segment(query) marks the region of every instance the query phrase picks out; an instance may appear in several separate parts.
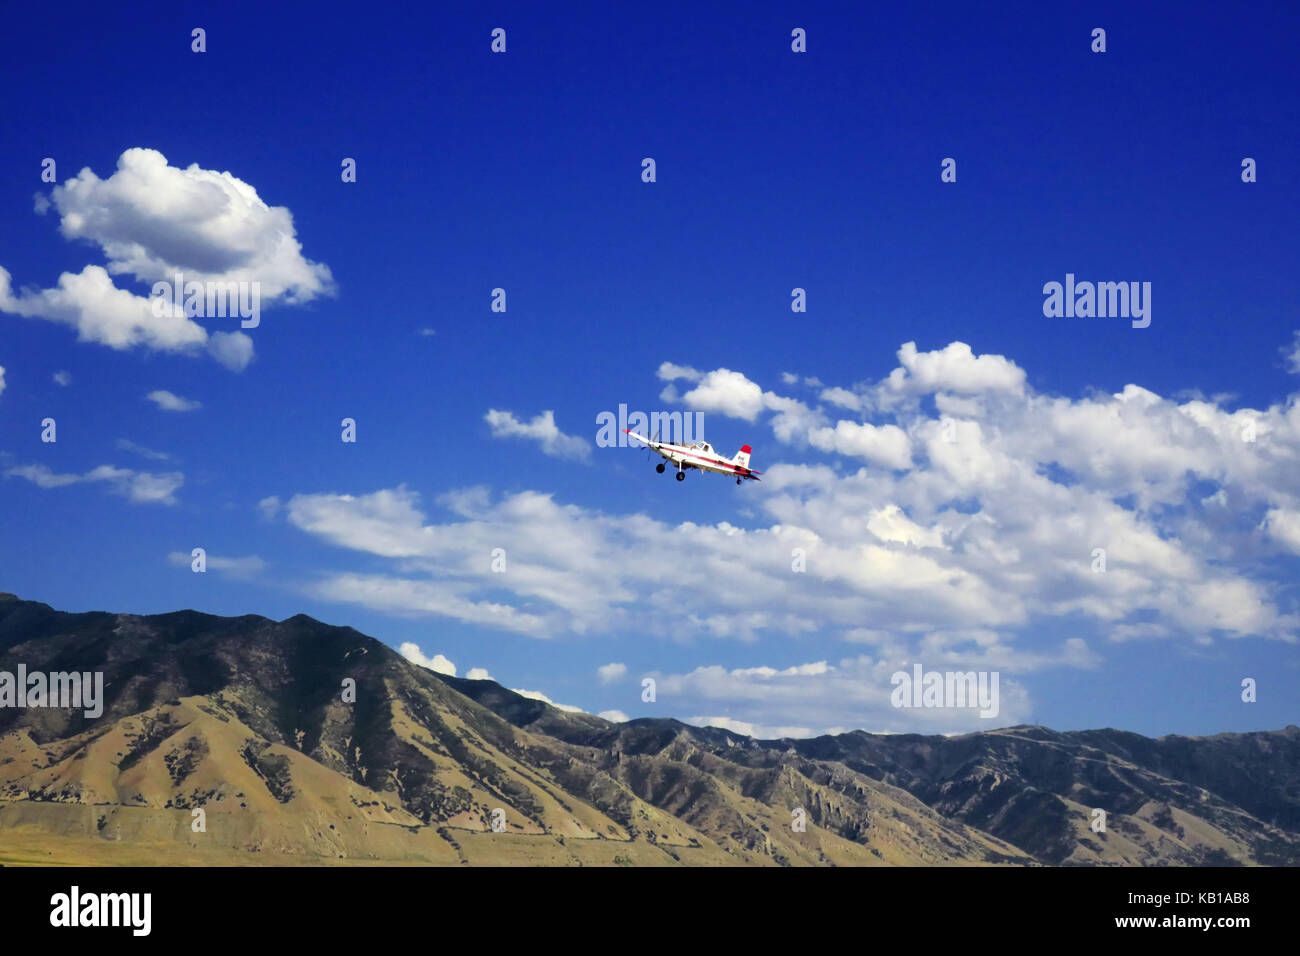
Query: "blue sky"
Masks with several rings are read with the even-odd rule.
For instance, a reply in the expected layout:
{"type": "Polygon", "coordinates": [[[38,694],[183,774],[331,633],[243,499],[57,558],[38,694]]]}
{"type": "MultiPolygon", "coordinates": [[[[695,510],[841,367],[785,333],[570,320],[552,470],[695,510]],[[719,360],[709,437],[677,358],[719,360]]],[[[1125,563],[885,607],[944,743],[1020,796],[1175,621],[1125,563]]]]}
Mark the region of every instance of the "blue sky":
{"type": "Polygon", "coordinates": [[[766,734],[852,729],[951,732],[1022,722],[1186,734],[1277,727],[1296,720],[1300,533],[1300,423],[1296,304],[1300,69],[1290,48],[1298,17],[1280,5],[1227,13],[1217,6],[1005,5],[973,12],[917,3],[884,7],[752,4],[574,8],[561,15],[518,4],[433,11],[350,7],[306,17],[251,4],[156,6],[127,14],[89,5],[52,24],[31,11],[10,12],[0,71],[5,97],[0,174],[0,587],[68,610],[312,614],[585,710],[705,721],[766,734]],[[595,447],[597,415],[624,405],[638,411],[702,411],[706,437],[726,453],[751,443],[763,483],[658,476],[640,451],[595,447]],[[151,284],[181,266],[189,275],[260,281],[261,325],[244,331],[231,318],[151,316],[151,284]],[[998,671],[1001,715],[892,708],[890,674],[919,661],[926,669],[998,671]],[[1045,317],[1043,285],[1086,280],[1151,283],[1151,320],[1045,317]],[[199,407],[173,411],[146,397],[163,391],[199,407]],[[1258,702],[1241,702],[1241,678],[1258,679],[1258,702]],[[206,548],[207,574],[178,557],[206,548]],[[341,419],[356,419],[357,442],[340,441],[341,419]],[[658,680],[656,702],[641,701],[642,677],[658,680]],[[943,158],[956,159],[957,182],[939,181],[943,158]],[[807,312],[791,312],[791,289],[806,289],[807,312]],[[1242,158],[1256,160],[1258,182],[1242,183],[1242,158]],[[807,53],[791,51],[793,28],[807,30],[807,53]],[[191,52],[192,28],[206,30],[206,53],[191,52]],[[492,289],[506,289],[506,312],[490,311],[492,289]],[[506,53],[489,50],[495,27],[506,29],[506,53]],[[343,158],[356,159],[357,182],[341,181],[343,158]],[[56,419],[57,442],[40,441],[45,417],[56,419]],[[1106,29],[1106,52],[1091,52],[1093,28],[1106,29]],[[41,181],[43,159],[55,159],[57,184],[41,181]]]}

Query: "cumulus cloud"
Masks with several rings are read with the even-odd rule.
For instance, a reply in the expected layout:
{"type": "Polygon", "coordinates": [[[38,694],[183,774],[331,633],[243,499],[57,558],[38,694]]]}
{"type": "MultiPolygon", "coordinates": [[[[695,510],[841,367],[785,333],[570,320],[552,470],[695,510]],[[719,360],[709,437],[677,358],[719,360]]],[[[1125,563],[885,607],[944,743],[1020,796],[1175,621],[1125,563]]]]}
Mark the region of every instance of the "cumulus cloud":
{"type": "Polygon", "coordinates": [[[60,229],[66,238],[88,240],[100,246],[108,260],[111,274],[130,274],[144,281],[169,280],[178,270],[200,280],[259,281],[264,296],[295,302],[308,301],[329,291],[332,283],[329,268],[303,258],[288,208],[267,206],[252,186],[230,173],[204,169],[193,163],[184,169],[170,166],[164,154],[152,149],[127,149],[119,158],[116,171],[107,179],[100,179],[88,168],[53,189],[51,199],[61,216],[60,229]]]}
{"type": "Polygon", "coordinates": [[[601,683],[606,684],[614,683],[622,679],[626,676],[628,670],[626,665],[622,663],[613,662],[597,668],[597,673],[601,683]]]}
{"type": "Polygon", "coordinates": [[[940,526],[924,528],[909,519],[899,506],[892,504],[869,512],[865,526],[869,532],[882,541],[899,543],[922,548],[944,548],[944,528],[940,526]]]}
{"type": "Polygon", "coordinates": [[[868,403],[865,397],[839,386],[825,389],[820,394],[821,401],[854,411],[865,411],[868,407],[868,403]]]}
{"type": "Polygon", "coordinates": [[[762,738],[762,734],[758,726],[750,722],[738,720],[724,716],[714,716],[698,715],[691,718],[688,722],[695,725],[726,730],[745,736],[762,738]]]}
{"type": "Polygon", "coordinates": [[[71,374],[63,370],[55,372],[52,376],[52,380],[58,385],[62,387],[69,386],[72,380],[71,374]]]}
{"type": "Polygon", "coordinates": [[[334,291],[328,267],[303,258],[289,209],[267,205],[252,186],[230,173],[204,169],[195,164],[173,168],[157,150],[132,148],[120,155],[115,173],[103,180],[87,167],[37,202],[38,213],[52,207],[58,211],[64,238],[96,244],[107,260],[107,266],[88,264],[79,273],[63,272],[54,288],[13,293],[10,274],[0,267],[0,311],[62,323],[75,328],[81,341],[99,343],[119,350],[140,347],[156,351],[190,354],[205,352],[233,371],[246,367],[253,357],[252,339],[241,331],[209,331],[182,310],[116,286],[113,276],[127,276],[140,283],[171,282],[181,273],[187,282],[257,282],[262,303],[300,304],[334,291]]]}
{"type": "Polygon", "coordinates": [[[832,428],[816,428],[807,432],[807,440],[813,447],[847,456],[858,457],[868,462],[892,469],[905,470],[912,466],[911,442],[907,434],[896,425],[875,426],[871,424],[841,420],[832,428]]]}
{"type": "Polygon", "coordinates": [[[597,716],[609,721],[618,723],[626,722],[630,719],[627,714],[620,710],[614,709],[599,712],[597,716]]]}
{"type": "Polygon", "coordinates": [[[538,443],[545,455],[558,458],[589,458],[592,446],[584,439],[563,434],[555,423],[553,411],[547,409],[527,423],[519,421],[510,411],[500,411],[493,409],[484,416],[495,438],[521,438],[538,443]]]}
{"type": "Polygon", "coordinates": [[[242,371],[254,358],[254,348],[252,338],[242,332],[234,331],[232,332],[215,332],[210,335],[207,344],[207,350],[218,363],[233,371],[242,371]]]}
{"type": "Polygon", "coordinates": [[[550,705],[562,711],[573,713],[583,713],[582,708],[575,706],[559,704],[554,701],[545,694],[541,692],[514,688],[513,692],[523,697],[540,701],[550,705]]]}
{"type": "Polygon", "coordinates": [[[281,509],[281,503],[278,496],[268,496],[258,501],[257,507],[262,517],[266,520],[273,520],[279,513],[281,509]]]}
{"type": "MultiPolygon", "coordinates": [[[[1034,670],[1096,668],[1112,641],[1180,639],[1188,645],[1264,637],[1294,642],[1300,629],[1294,574],[1258,574],[1262,563],[1294,561],[1300,546],[1300,401],[1291,395],[1264,409],[1229,408],[1220,400],[1175,400],[1138,385],[1071,398],[1038,393],[1010,360],[950,346],[924,357],[905,348],[902,384],[888,366],[844,391],[859,398],[873,420],[840,424],[848,400],[813,405],[763,390],[754,422],[772,430],[763,483],[746,502],[743,521],[673,521],[656,514],[583,507],[534,490],[498,496],[482,488],[457,489],[438,498],[436,516],[404,485],[360,494],[296,494],[285,507],[290,525],[333,545],[390,561],[389,567],[322,574],[315,595],[395,614],[436,616],[536,637],[625,633],[671,606],[674,639],[748,642],[812,638],[871,647],[871,665],[828,661],[819,675],[741,668],[726,679],[764,688],[764,704],[744,710],[736,696],[704,697],[695,683],[678,714],[721,715],[764,728],[962,729],[891,719],[889,710],[855,717],[849,703],[890,689],[878,670],[920,660],[929,666],[1001,670],[1005,681],[1034,670]],[[507,542],[511,573],[491,574],[490,554],[507,542]],[[796,707],[791,688],[822,687],[796,707]],[[932,404],[918,400],[921,388],[938,388],[932,404]],[[1093,568],[1097,551],[1105,551],[1105,574],[1093,568]],[[1049,638],[1064,620],[1074,633],[1049,638]]],[[[699,385],[728,378],[671,365],[661,373],[699,385]]],[[[1028,718],[1029,700],[1004,683],[1005,713],[1028,718]]]]}
{"type": "Polygon", "coordinates": [[[1024,386],[1026,373],[1013,362],[1000,355],[975,356],[969,344],[957,341],[940,350],[919,352],[914,341],[906,343],[897,352],[901,367],[894,370],[885,382],[891,391],[928,393],[947,391],[962,393],[997,392],[1020,392],[1024,386]]]}
{"type": "Polygon", "coordinates": [[[815,430],[824,430],[827,423],[826,415],[798,400],[767,391],[741,373],[723,368],[704,373],[694,369],[663,363],[659,369],[658,376],[671,382],[659,395],[666,402],[679,402],[696,411],[715,413],[755,423],[760,414],[769,411],[775,413],[770,420],[771,427],[781,441],[802,444],[807,442],[809,433],[815,430]],[[687,379],[699,383],[684,394],[680,394],[672,382],[679,379],[687,379]]]}
{"type": "Polygon", "coordinates": [[[1269,510],[1266,514],[1263,525],[1268,534],[1283,547],[1293,553],[1300,554],[1300,510],[1276,508],[1269,510]]]}
{"type": "Polygon", "coordinates": [[[242,332],[218,332],[210,335],[205,328],[170,307],[157,314],[151,300],[115,286],[108,272],[99,265],[86,265],[80,273],[62,273],[55,288],[13,293],[11,274],[0,266],[0,311],[31,318],[40,318],[72,326],[77,330],[79,341],[102,344],[118,350],[140,347],[156,351],[191,354],[206,351],[224,365],[236,371],[241,370],[252,358],[252,340],[242,332]]]}
{"type": "MultiPolygon", "coordinates": [[[[399,648],[399,652],[406,660],[439,673],[454,677],[457,677],[457,666],[443,654],[439,653],[429,656],[425,655],[419,646],[413,642],[403,642],[399,648]]],[[[484,668],[475,667],[469,669],[464,677],[470,680],[492,680],[490,673],[484,668]]]]}
{"type": "Polygon", "coordinates": [[[682,379],[693,381],[697,381],[702,377],[702,373],[692,367],[679,365],[666,361],[661,363],[657,371],[657,377],[664,381],[672,381],[682,379]]]}
{"type": "Polygon", "coordinates": [[[436,654],[432,657],[425,656],[418,645],[413,642],[403,642],[399,648],[399,652],[406,660],[439,673],[454,677],[458,674],[456,666],[442,654],[436,654]]]}
{"type": "Polygon", "coordinates": [[[108,271],[97,265],[88,265],[79,273],[62,273],[55,288],[13,294],[10,273],[0,267],[0,310],[27,317],[42,318],[71,325],[78,330],[80,340],[100,343],[119,350],[139,346],[160,351],[196,351],[206,344],[208,336],[204,328],[186,317],[169,312],[156,317],[150,299],[116,287],[108,271]]]}
{"type": "Polygon", "coordinates": [[[159,408],[166,411],[181,412],[196,410],[202,406],[200,402],[184,398],[166,390],[155,390],[144,396],[159,408]]]}
{"type": "Polygon", "coordinates": [[[5,370],[3,366],[0,366],[0,393],[4,393],[3,392],[6,386],[4,378],[5,370]]]}
{"type": "Polygon", "coordinates": [[[779,375],[784,385],[797,385],[801,383],[805,386],[812,388],[823,388],[823,383],[817,376],[806,376],[801,378],[798,374],[789,372],[783,372],[779,375]]]}
{"type": "Polygon", "coordinates": [[[11,467],[5,472],[6,476],[21,477],[44,489],[56,488],[83,483],[104,483],[115,493],[127,498],[134,503],[156,503],[174,506],[177,501],[173,493],[183,484],[184,476],[179,472],[160,474],[142,472],[102,465],[81,475],[53,473],[46,465],[37,464],[11,467]]]}
{"type": "Polygon", "coordinates": [[[551,497],[527,491],[493,502],[486,495],[467,493],[442,499],[461,519],[443,524],[428,524],[416,494],[402,487],[362,495],[297,495],[287,505],[290,524],[340,546],[402,561],[404,576],[347,574],[326,576],[316,593],[382,610],[436,614],[540,636],[569,632],[608,631],[636,619],[633,612],[647,596],[671,593],[682,611],[676,628],[681,632],[752,640],[763,630],[800,634],[842,618],[846,627],[864,615],[901,622],[910,618],[916,597],[928,587],[937,589],[927,606],[931,619],[953,623],[973,615],[1002,622],[1021,616],[1024,610],[1001,599],[972,572],[946,566],[940,556],[823,539],[807,528],[784,526],[747,531],[728,524],[678,527],[638,515],[618,516],[556,503],[551,497]],[[510,575],[490,574],[490,553],[501,541],[510,541],[510,575]],[[703,576],[693,562],[678,561],[682,535],[688,535],[710,570],[703,576]],[[791,547],[809,551],[809,576],[790,575],[791,547]],[[846,592],[827,605],[827,589],[846,592]],[[502,588],[514,595],[510,604],[497,597],[502,588]]]}
{"type": "Polygon", "coordinates": [[[429,554],[434,546],[435,529],[423,526],[423,514],[419,509],[419,495],[400,486],[360,496],[319,494],[294,495],[287,504],[288,520],[297,527],[343,547],[394,558],[429,554]]]}
{"type": "MultiPolygon", "coordinates": [[[[681,402],[696,410],[717,413],[753,422],[764,406],[763,393],[761,388],[742,374],[725,368],[720,368],[703,375],[697,385],[680,398],[681,402]]],[[[671,384],[662,397],[669,401],[677,400],[676,393],[671,384]]],[[[676,378],[686,377],[676,367],[672,367],[676,378]]],[[[661,365],[660,378],[664,377],[664,369],[661,365]]]]}

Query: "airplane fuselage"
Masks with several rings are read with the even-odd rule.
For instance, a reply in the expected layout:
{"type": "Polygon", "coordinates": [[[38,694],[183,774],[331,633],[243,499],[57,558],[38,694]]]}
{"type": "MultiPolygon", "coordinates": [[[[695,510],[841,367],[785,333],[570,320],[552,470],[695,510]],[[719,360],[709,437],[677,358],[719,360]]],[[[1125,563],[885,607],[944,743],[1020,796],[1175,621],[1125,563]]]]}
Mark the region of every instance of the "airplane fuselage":
{"type": "MultiPolygon", "coordinates": [[[[679,473],[692,469],[729,475],[738,480],[759,480],[758,473],[748,467],[749,446],[745,446],[731,459],[717,452],[706,442],[695,442],[688,445],[656,441],[627,430],[628,435],[641,441],[676,467],[679,473]]],[[[658,470],[663,470],[662,464],[658,470]]]]}

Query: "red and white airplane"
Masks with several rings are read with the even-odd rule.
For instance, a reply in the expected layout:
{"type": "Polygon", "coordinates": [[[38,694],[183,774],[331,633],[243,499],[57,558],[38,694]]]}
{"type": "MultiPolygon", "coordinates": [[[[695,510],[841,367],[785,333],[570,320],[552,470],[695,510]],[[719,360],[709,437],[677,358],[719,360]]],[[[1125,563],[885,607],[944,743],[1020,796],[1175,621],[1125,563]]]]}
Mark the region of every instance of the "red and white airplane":
{"type": "Polygon", "coordinates": [[[657,464],[656,471],[663,474],[666,464],[671,463],[677,468],[676,480],[680,481],[685,478],[685,470],[693,468],[708,472],[713,472],[734,476],[738,485],[745,479],[760,480],[757,476],[763,473],[748,468],[752,448],[746,444],[731,458],[720,455],[706,442],[700,441],[685,445],[658,441],[624,429],[625,433],[643,443],[668,460],[657,464]]]}

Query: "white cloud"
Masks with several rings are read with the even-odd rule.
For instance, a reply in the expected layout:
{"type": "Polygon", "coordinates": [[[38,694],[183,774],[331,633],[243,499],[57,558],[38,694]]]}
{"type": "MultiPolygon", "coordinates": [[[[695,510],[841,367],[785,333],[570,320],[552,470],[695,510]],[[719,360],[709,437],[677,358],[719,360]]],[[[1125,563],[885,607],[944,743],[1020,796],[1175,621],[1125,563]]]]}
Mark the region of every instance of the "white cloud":
{"type": "Polygon", "coordinates": [[[263,297],[303,303],[332,290],[329,268],[303,258],[289,209],[268,206],[253,187],[230,173],[203,169],[194,163],[184,169],[170,166],[165,156],[154,149],[133,148],[122,153],[114,174],[101,180],[88,168],[53,189],[51,199],[61,216],[60,229],[67,239],[87,239],[99,245],[109,261],[111,274],[131,274],[144,281],[170,280],[177,271],[199,280],[259,281],[263,297]]]}
{"type": "Polygon", "coordinates": [[[241,331],[210,331],[172,306],[156,309],[152,298],[116,286],[112,276],[129,276],[139,283],[170,282],[181,272],[187,282],[257,282],[263,306],[272,302],[303,303],[334,290],[328,267],[303,258],[289,209],[267,206],[252,186],[229,173],[206,170],[194,164],[184,169],[173,167],[155,149],[126,149],[109,179],[100,179],[88,167],[38,200],[37,212],[56,207],[63,237],[96,243],[108,261],[107,267],[89,264],[78,273],[62,272],[55,287],[14,295],[9,272],[0,267],[0,311],[62,323],[78,329],[78,339],[120,349],[141,347],[157,351],[193,354],[205,351],[233,371],[246,367],[253,355],[252,339],[241,331]]]}
{"type": "Polygon", "coordinates": [[[124,438],[118,438],[115,443],[117,448],[135,453],[147,459],[157,461],[163,461],[170,460],[171,456],[167,453],[156,451],[124,438]]]}
{"type": "Polygon", "coordinates": [[[827,420],[825,414],[818,409],[814,409],[797,400],[779,396],[771,392],[763,392],[763,407],[776,413],[768,422],[775,436],[784,443],[804,444],[810,432],[824,428],[827,420]]]}
{"type": "Polygon", "coordinates": [[[82,475],[53,473],[47,466],[38,464],[12,467],[5,472],[6,476],[21,477],[44,489],[56,488],[82,483],[106,483],[114,493],[121,495],[136,503],[157,503],[169,505],[177,504],[173,493],[183,484],[184,476],[180,473],[155,474],[102,465],[82,475]]]}
{"type": "Polygon", "coordinates": [[[57,287],[13,294],[10,273],[0,266],[0,311],[31,318],[40,318],[69,325],[77,329],[79,341],[101,343],[119,351],[139,347],[157,351],[190,354],[206,351],[222,364],[236,372],[246,366],[253,356],[252,340],[242,332],[216,332],[210,335],[202,326],[171,309],[162,310],[163,314],[156,316],[151,299],[116,287],[106,270],[96,265],[86,265],[80,274],[61,273],[57,287]]]}
{"type": "Polygon", "coordinates": [[[254,354],[253,340],[246,334],[239,331],[212,333],[208,341],[208,351],[216,361],[232,371],[241,371],[252,361],[254,354]]]}
{"type": "Polygon", "coordinates": [[[1275,508],[1269,510],[1266,514],[1263,525],[1268,534],[1286,549],[1296,554],[1300,554],[1300,510],[1275,508]]]}
{"type": "Polygon", "coordinates": [[[781,668],[759,667],[728,669],[716,665],[697,668],[687,673],[658,676],[658,693],[704,715],[717,713],[706,708],[725,703],[730,713],[724,716],[692,716],[687,722],[708,725],[759,738],[806,737],[842,732],[848,728],[869,728],[874,732],[952,733],[1006,726],[1029,720],[1033,710],[1025,688],[1007,674],[998,673],[998,715],[982,719],[977,708],[899,708],[892,705],[892,675],[901,669],[910,673],[913,662],[920,661],[924,670],[954,671],[989,670],[977,660],[954,654],[931,653],[919,658],[896,657],[896,646],[877,656],[862,655],[843,659],[833,666],[825,662],[781,668]],[[770,724],[773,715],[789,722],[770,724]]]}
{"type": "Polygon", "coordinates": [[[959,393],[998,392],[1020,392],[1025,384],[1025,372],[1003,356],[988,354],[976,357],[968,344],[957,341],[940,350],[920,353],[913,342],[904,343],[897,354],[902,366],[891,373],[886,382],[888,388],[897,392],[930,393],[940,391],[951,391],[959,393]]]}
{"type": "MultiPolygon", "coordinates": [[[[205,565],[208,570],[219,572],[236,579],[251,579],[260,575],[266,569],[266,563],[261,557],[254,555],[235,558],[227,558],[205,553],[205,565]]],[[[169,552],[168,561],[174,566],[191,568],[194,560],[191,552],[169,552]]]]}
{"type": "Polygon", "coordinates": [[[184,398],[166,390],[156,390],[147,394],[146,398],[154,403],[162,410],[178,412],[192,411],[202,407],[200,402],[184,398]]]}
{"type": "Polygon", "coordinates": [[[1285,623],[1264,591],[1240,592],[1251,599],[1237,616],[1211,610],[1196,585],[1232,574],[1204,563],[1196,553],[1164,539],[1134,514],[1100,497],[1086,497],[1033,474],[990,488],[998,494],[977,514],[948,512],[951,477],[930,475],[896,479],[871,471],[791,486],[786,465],[769,471],[776,494],[762,505],[781,523],[747,531],[729,524],[673,526],[642,515],[618,516],[555,503],[550,497],[527,491],[496,501],[469,490],[442,500],[459,518],[444,524],[427,524],[416,494],[400,487],[363,495],[297,495],[287,504],[290,524],[341,546],[401,561],[402,574],[333,574],[319,581],[316,595],[392,612],[440,615],[542,637],[565,632],[613,631],[638,618],[637,610],[671,594],[680,633],[751,640],[762,632],[796,634],[827,628],[848,630],[869,619],[876,628],[1024,627],[1032,618],[1082,612],[1110,625],[1147,608],[1163,609],[1179,621],[1274,630],[1285,623]],[[1093,575],[1086,541],[1106,542],[1112,574],[1093,575]],[[510,543],[510,575],[491,575],[489,554],[504,541],[510,543]],[[791,574],[791,550],[798,547],[806,554],[806,573],[791,574]],[[679,559],[683,534],[692,538],[691,560],[679,559]],[[909,504],[877,506],[890,498],[909,504]]]}
{"type": "Polygon", "coordinates": [[[258,501],[257,507],[263,518],[267,520],[273,520],[279,513],[281,509],[281,504],[280,499],[276,496],[268,496],[258,501]]]}
{"type": "Polygon", "coordinates": [[[548,623],[539,616],[522,611],[510,605],[488,600],[477,601],[465,596],[466,589],[453,583],[392,577],[387,575],[350,573],[326,574],[304,591],[319,600],[355,604],[384,612],[402,615],[418,614],[444,617],[501,630],[542,637],[548,634],[548,623]]]}
{"type": "Polygon", "coordinates": [[[6,386],[4,378],[5,370],[3,366],[0,366],[0,393],[4,393],[3,392],[6,386]]]}
{"type": "Polygon", "coordinates": [[[765,476],[772,495],[759,503],[778,523],[748,530],[726,524],[678,527],[641,515],[613,515],[556,503],[548,496],[526,491],[494,502],[482,491],[465,491],[442,499],[459,519],[443,524],[427,524],[416,495],[401,487],[363,495],[300,495],[288,503],[291,524],[342,546],[404,561],[407,577],[351,576],[337,580],[343,591],[370,607],[441,614],[541,636],[569,631],[603,631],[619,628],[653,595],[672,594],[684,632],[749,639],[762,632],[804,633],[815,627],[856,627],[870,619],[878,630],[919,625],[1019,627],[1036,617],[1082,612],[1111,625],[1145,609],[1163,610],[1176,620],[1284,632],[1288,625],[1265,590],[1244,591],[1241,615],[1211,612],[1197,583],[1233,579],[1232,569],[1211,563],[1152,524],[1154,516],[1132,512],[1100,492],[1059,485],[1008,454],[1027,445],[1025,437],[989,439],[975,423],[963,423],[949,444],[931,421],[927,467],[897,477],[868,470],[840,476],[823,469],[775,465],[765,476]],[[504,541],[510,544],[511,574],[490,576],[487,555],[504,541]],[[1092,543],[1108,548],[1112,575],[1090,572],[1092,543]],[[981,503],[974,513],[948,511],[947,502],[973,496],[981,503]],[[807,573],[790,574],[791,548],[805,549],[807,573]],[[679,560],[682,535],[692,539],[691,560],[679,560]]]}
{"type": "Polygon", "coordinates": [[[1288,370],[1294,374],[1300,374],[1300,331],[1297,331],[1294,335],[1293,339],[1289,346],[1283,349],[1283,353],[1285,357],[1288,370]]]}
{"type": "Polygon", "coordinates": [[[943,528],[939,526],[927,529],[910,520],[897,505],[890,505],[870,512],[865,528],[882,541],[899,543],[916,547],[941,548],[945,547],[943,539],[944,535],[943,528]]]}
{"type": "Polygon", "coordinates": [[[620,710],[614,709],[599,712],[597,716],[609,721],[619,723],[626,722],[630,719],[627,714],[620,710]]]}
{"type": "Polygon", "coordinates": [[[711,727],[758,739],[806,738],[818,735],[818,731],[803,726],[771,726],[740,720],[725,716],[696,716],[688,719],[688,723],[699,726],[711,727]]]}
{"type": "Polygon", "coordinates": [[[851,410],[858,411],[865,411],[869,405],[865,397],[841,387],[831,387],[823,390],[820,395],[821,401],[851,410]]]}
{"type": "Polygon", "coordinates": [[[622,663],[613,662],[596,668],[601,683],[608,684],[616,682],[622,679],[627,673],[627,666],[622,663]]]}
{"type": "Polygon", "coordinates": [[[689,366],[682,366],[666,361],[659,366],[656,377],[664,381],[671,381],[682,379],[693,381],[697,381],[702,377],[702,373],[689,366]]]}
{"type": "Polygon", "coordinates": [[[538,691],[534,691],[522,689],[512,688],[513,692],[523,697],[540,701],[550,705],[562,711],[573,713],[584,713],[583,709],[575,706],[559,704],[555,702],[545,694],[538,691]]]}
{"type": "Polygon", "coordinates": [[[57,384],[63,387],[69,386],[72,380],[70,373],[64,370],[60,370],[55,372],[52,377],[53,381],[57,384]]]}
{"type": "Polygon", "coordinates": [[[848,456],[859,457],[868,462],[892,469],[905,470],[912,466],[911,443],[906,433],[896,425],[875,426],[868,423],[856,423],[842,419],[833,428],[817,428],[808,432],[807,440],[815,448],[848,456]]]}
{"type": "MultiPolygon", "coordinates": [[[[680,401],[691,408],[699,411],[717,413],[753,422],[764,407],[763,393],[761,388],[742,374],[725,368],[719,368],[702,376],[696,386],[681,397],[680,401]]],[[[671,401],[675,399],[675,392],[665,392],[665,399],[671,401]]],[[[659,377],[664,377],[662,365],[659,377]]]]}
{"type": "Polygon", "coordinates": [[[159,351],[192,352],[201,350],[209,339],[204,328],[186,317],[170,313],[155,317],[150,299],[116,287],[107,270],[97,265],[88,265],[79,273],[60,274],[57,287],[15,295],[11,288],[11,275],[0,267],[0,311],[65,323],[77,329],[81,341],[97,342],[119,350],[140,346],[159,351]]]}
{"type": "Polygon", "coordinates": [[[6,476],[21,477],[44,489],[68,486],[88,480],[85,476],[70,474],[55,474],[45,465],[12,466],[5,472],[6,476]]]}
{"type": "MultiPolygon", "coordinates": [[[[454,677],[458,675],[455,663],[439,652],[431,657],[425,655],[417,644],[413,642],[403,642],[399,648],[399,652],[406,660],[439,673],[454,677]]],[[[475,667],[468,670],[465,678],[471,680],[492,680],[490,673],[484,668],[475,667]]]]}
{"type": "Polygon", "coordinates": [[[426,657],[418,645],[412,642],[403,642],[399,648],[399,652],[406,660],[439,673],[454,677],[458,674],[456,666],[442,654],[436,654],[432,657],[426,657]]]}
{"type": "Polygon", "coordinates": [[[297,527],[341,546],[389,557],[409,557],[431,553],[435,529],[422,526],[423,515],[418,509],[419,495],[401,486],[357,497],[349,495],[294,495],[287,504],[288,520],[297,527]]]}
{"type": "MultiPolygon", "coordinates": [[[[389,568],[326,574],[315,584],[315,595],[399,615],[439,616],[533,637],[626,633],[667,605],[672,608],[674,640],[836,638],[871,649],[873,662],[925,661],[928,666],[1002,670],[1005,681],[1030,670],[1095,668],[1111,641],[1170,639],[1187,643],[1259,637],[1295,641],[1300,629],[1294,574],[1258,575],[1262,561],[1294,561],[1300,541],[1300,402],[1292,395],[1265,409],[1232,409],[1212,400],[1173,401],[1138,385],[1074,399],[1035,393],[1000,355],[971,371],[951,346],[936,353],[956,362],[910,362],[927,386],[985,388],[979,393],[937,392],[934,408],[881,379],[854,385],[852,394],[869,397],[874,432],[848,428],[826,448],[828,465],[811,436],[828,429],[826,408],[760,391],[763,421],[780,442],[800,449],[795,463],[773,459],[736,520],[676,521],[653,514],[582,507],[534,490],[497,496],[482,488],[460,488],[437,499],[445,514],[431,519],[414,492],[402,486],[362,494],[296,494],[286,506],[290,524],[326,542],[391,561],[389,568]],[[851,453],[860,433],[895,436],[898,470],[851,453]],[[510,574],[492,574],[490,556],[496,546],[509,549],[510,574]],[[1106,549],[1106,574],[1092,571],[1095,548],[1106,549]],[[1048,639],[1062,620],[1074,633],[1048,639]]],[[[891,719],[891,711],[851,711],[862,696],[877,702],[881,683],[865,664],[828,663],[820,676],[740,667],[729,682],[762,689],[764,704],[745,711],[741,696],[693,697],[680,710],[780,728],[963,729],[891,719]],[[818,686],[805,704],[796,689],[818,686]]],[[[1007,714],[1031,717],[1027,699],[1007,690],[1007,714]]]]}
{"type": "MultiPolygon", "coordinates": [[[[788,573],[789,549],[762,532],[751,539],[726,524],[692,531],[700,547],[726,565],[709,582],[674,559],[681,533],[671,526],[639,516],[616,517],[556,503],[547,496],[528,491],[493,502],[484,495],[465,492],[442,499],[462,519],[443,525],[426,524],[416,494],[400,487],[357,497],[345,495],[297,495],[287,505],[291,525],[342,546],[402,561],[409,577],[338,575],[322,581],[318,592],[335,600],[354,599],[370,607],[445,615],[545,637],[553,633],[611,629],[626,619],[627,609],[649,591],[677,585],[692,594],[691,605],[711,612],[697,624],[704,633],[751,634],[760,627],[806,630],[809,625],[796,610],[767,608],[771,595],[797,593],[788,573]],[[728,578],[747,591],[756,566],[772,589],[763,612],[732,619],[713,601],[699,600],[728,578]],[[510,574],[491,574],[489,554],[503,542],[509,542],[510,574]],[[485,598],[504,588],[515,596],[512,605],[485,598]]],[[[728,608],[744,597],[740,592],[722,604],[728,608]]]]}
{"type": "Polygon", "coordinates": [[[737,720],[723,716],[701,716],[691,717],[688,722],[693,725],[716,728],[730,731],[744,736],[757,737],[758,733],[755,724],[745,721],[737,720]]]}
{"type": "Polygon", "coordinates": [[[509,411],[500,411],[493,409],[488,412],[485,419],[491,427],[493,438],[515,437],[537,442],[545,455],[558,458],[589,458],[592,446],[584,439],[563,434],[555,423],[553,410],[546,410],[527,423],[521,422],[509,411]]]}

